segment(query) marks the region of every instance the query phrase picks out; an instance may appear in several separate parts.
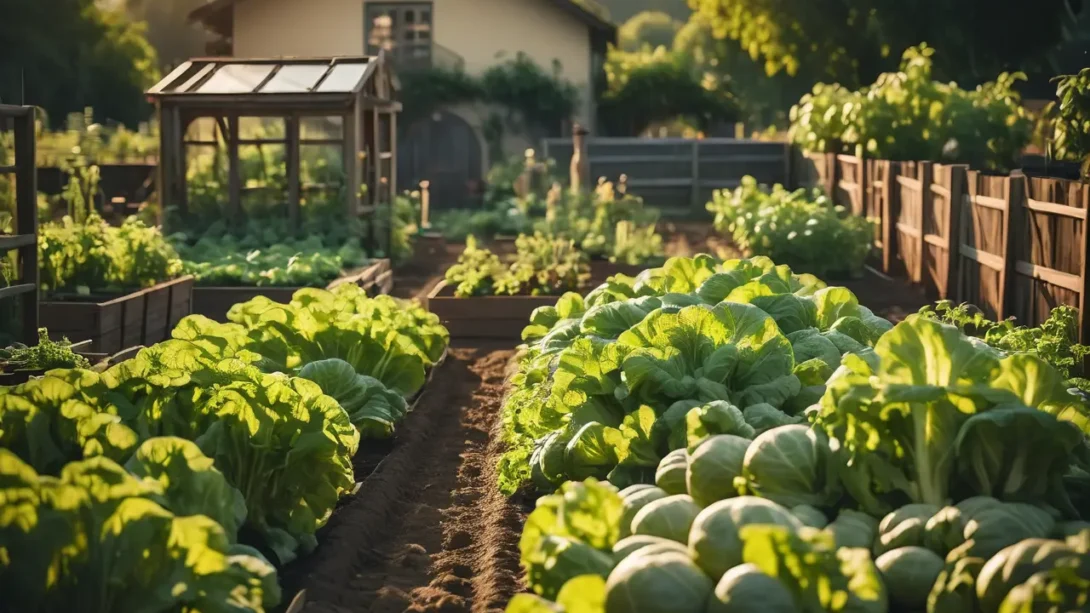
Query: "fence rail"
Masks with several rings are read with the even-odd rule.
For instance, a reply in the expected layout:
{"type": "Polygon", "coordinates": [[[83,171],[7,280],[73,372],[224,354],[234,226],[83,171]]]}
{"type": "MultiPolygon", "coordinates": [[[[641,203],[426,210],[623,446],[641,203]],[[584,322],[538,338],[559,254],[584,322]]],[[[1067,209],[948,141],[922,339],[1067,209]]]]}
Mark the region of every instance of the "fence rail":
{"type": "MultiPolygon", "coordinates": [[[[702,215],[706,204],[716,190],[738,187],[743,176],[752,175],[761,183],[787,183],[790,176],[790,162],[788,144],[729,138],[685,139],[607,138],[588,138],[586,144],[590,177],[595,181],[600,177],[615,181],[623,174],[628,177],[627,184],[630,192],[640,196],[648,203],[659,208],[668,216],[702,215]]],[[[573,139],[546,139],[543,153],[545,157],[560,160],[569,160],[573,153],[573,139]]]]}
{"type": "Polygon", "coordinates": [[[1014,317],[1023,325],[1040,325],[1055,306],[1066,305],[1079,309],[1079,340],[1090,343],[1090,319],[1086,314],[1090,292],[1090,212],[1090,185],[1066,179],[1024,176],[1020,171],[1004,177],[971,170],[967,166],[865,159],[847,155],[795,153],[792,180],[795,187],[822,187],[830,193],[835,203],[872,220],[876,226],[872,263],[886,273],[901,276],[924,287],[931,297],[975,304],[989,317],[1000,319],[1014,317]]]}

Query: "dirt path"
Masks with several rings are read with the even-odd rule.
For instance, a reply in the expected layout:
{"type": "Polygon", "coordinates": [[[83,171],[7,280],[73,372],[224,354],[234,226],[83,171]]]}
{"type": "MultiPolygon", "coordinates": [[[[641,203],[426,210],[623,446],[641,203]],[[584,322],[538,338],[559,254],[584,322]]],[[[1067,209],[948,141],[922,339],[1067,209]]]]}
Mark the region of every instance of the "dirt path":
{"type": "Polygon", "coordinates": [[[520,585],[517,544],[527,508],[500,495],[495,486],[495,465],[501,449],[492,432],[497,425],[506,367],[513,351],[491,349],[455,349],[436,373],[418,405],[399,429],[400,433],[391,453],[365,481],[357,494],[341,505],[322,535],[319,550],[284,573],[286,597],[305,587],[307,613],[329,612],[420,613],[478,613],[501,611],[520,585]]]}

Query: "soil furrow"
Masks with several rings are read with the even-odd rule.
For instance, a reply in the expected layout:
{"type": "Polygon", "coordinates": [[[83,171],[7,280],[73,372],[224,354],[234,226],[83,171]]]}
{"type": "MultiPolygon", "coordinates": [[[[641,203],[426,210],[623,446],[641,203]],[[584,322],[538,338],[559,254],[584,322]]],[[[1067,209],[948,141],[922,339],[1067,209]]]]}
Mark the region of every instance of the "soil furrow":
{"type": "Polygon", "coordinates": [[[288,598],[299,588],[306,588],[307,612],[471,612],[500,611],[519,586],[517,542],[526,510],[506,499],[495,489],[495,464],[502,447],[491,435],[498,421],[506,365],[514,352],[455,348],[428,386],[416,408],[401,425],[392,452],[364,482],[359,492],[338,509],[320,538],[319,550],[284,572],[288,598]]]}

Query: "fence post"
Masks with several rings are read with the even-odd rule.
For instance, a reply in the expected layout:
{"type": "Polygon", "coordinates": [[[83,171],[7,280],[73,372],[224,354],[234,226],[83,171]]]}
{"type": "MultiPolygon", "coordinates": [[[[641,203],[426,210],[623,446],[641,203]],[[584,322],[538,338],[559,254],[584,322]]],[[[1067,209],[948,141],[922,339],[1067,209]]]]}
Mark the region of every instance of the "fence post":
{"type": "Polygon", "coordinates": [[[899,189],[896,189],[899,166],[888,160],[883,160],[880,162],[886,170],[882,187],[883,191],[882,232],[883,251],[882,256],[882,265],[884,274],[891,274],[893,261],[896,250],[896,241],[897,233],[895,229],[896,219],[899,213],[899,189]]]}
{"type": "Polygon", "coordinates": [[[926,251],[928,247],[925,239],[930,220],[933,215],[934,200],[931,185],[933,181],[933,164],[929,161],[920,162],[918,175],[920,183],[921,197],[920,203],[921,207],[920,214],[920,231],[917,240],[917,260],[915,267],[915,283],[923,283],[926,258],[926,251]]]}
{"type": "Polygon", "coordinates": [[[581,193],[585,185],[588,185],[589,167],[586,148],[586,136],[590,133],[578,123],[573,126],[573,153],[570,165],[570,187],[571,193],[576,194],[581,193]]]}
{"type": "Polygon", "coordinates": [[[424,230],[430,229],[430,181],[425,180],[420,182],[421,210],[421,229],[424,230]]]}
{"type": "MultiPolygon", "coordinates": [[[[1006,181],[1006,198],[1007,212],[1003,226],[1004,258],[1004,265],[1000,281],[1000,305],[999,320],[1005,319],[1015,311],[1013,286],[1016,280],[1015,272],[1017,260],[1015,245],[1023,227],[1024,205],[1026,194],[1025,176],[1016,170],[1006,181]]],[[[1024,322],[1030,325],[1034,322],[1024,322]]]]}
{"type": "Polygon", "coordinates": [[[947,231],[947,247],[946,280],[940,298],[946,300],[950,299],[954,294],[954,285],[957,281],[961,239],[960,232],[961,210],[967,177],[968,165],[949,165],[949,172],[950,181],[948,186],[949,192],[945,224],[947,231]]]}
{"type": "Polygon", "coordinates": [[[692,143],[691,151],[691,171],[692,179],[690,199],[691,212],[695,215],[699,214],[700,185],[699,158],[699,149],[700,139],[694,139],[692,143]]]}

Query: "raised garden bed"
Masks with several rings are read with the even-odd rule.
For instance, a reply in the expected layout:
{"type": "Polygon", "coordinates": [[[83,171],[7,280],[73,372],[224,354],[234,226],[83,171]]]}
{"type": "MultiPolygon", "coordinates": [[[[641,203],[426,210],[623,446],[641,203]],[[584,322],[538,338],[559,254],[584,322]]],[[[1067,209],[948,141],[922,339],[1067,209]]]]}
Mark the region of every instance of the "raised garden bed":
{"type": "Polygon", "coordinates": [[[192,312],[194,292],[194,280],[192,276],[185,276],[178,279],[164,282],[149,288],[118,296],[61,296],[41,302],[39,314],[40,325],[47,328],[58,337],[66,337],[74,343],[90,340],[89,352],[113,354],[134,346],[149,345],[166,340],[177,323],[192,312]]]}
{"type": "Polygon", "coordinates": [[[536,308],[555,305],[559,296],[484,296],[464,298],[455,297],[455,288],[442,281],[428,294],[426,307],[440,318],[441,322],[448,330],[452,339],[498,339],[519,341],[522,331],[528,324],[532,313],[536,308]]]}
{"type": "Polygon", "coordinates": [[[621,274],[633,277],[648,269],[659,267],[663,264],[657,264],[635,265],[615,263],[604,260],[593,260],[590,262],[591,274],[591,281],[592,285],[597,285],[606,281],[609,277],[621,274]]]}
{"type": "MultiPolygon", "coordinates": [[[[227,287],[202,287],[198,286],[193,289],[193,313],[205,316],[219,322],[226,322],[228,312],[233,305],[248,301],[259,296],[264,296],[275,302],[286,303],[290,302],[295,292],[304,288],[300,286],[284,287],[255,287],[251,286],[227,287]]],[[[331,283],[327,288],[331,289],[344,283],[353,283],[365,289],[370,296],[388,294],[393,286],[393,273],[389,259],[380,259],[363,268],[352,272],[331,283]]]]}

